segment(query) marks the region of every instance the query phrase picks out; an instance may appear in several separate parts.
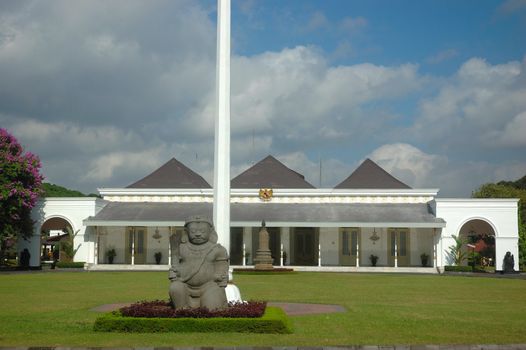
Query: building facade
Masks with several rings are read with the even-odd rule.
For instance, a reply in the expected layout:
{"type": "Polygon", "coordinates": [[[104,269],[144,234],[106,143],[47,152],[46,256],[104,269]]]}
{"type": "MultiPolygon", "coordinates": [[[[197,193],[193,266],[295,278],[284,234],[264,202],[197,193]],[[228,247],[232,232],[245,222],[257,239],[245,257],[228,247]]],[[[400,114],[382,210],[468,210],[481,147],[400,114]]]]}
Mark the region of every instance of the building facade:
{"type": "MultiPolygon", "coordinates": [[[[349,177],[333,188],[320,190],[307,182],[302,175],[288,168],[271,155],[231,180],[231,225],[229,251],[232,266],[250,266],[257,249],[257,235],[264,219],[270,235],[270,245],[275,265],[292,266],[298,270],[365,271],[406,271],[439,272],[447,265],[454,264],[449,248],[455,244],[454,235],[466,238],[481,237],[494,243],[485,247],[493,250],[486,263],[501,271],[504,256],[508,251],[515,255],[515,268],[518,269],[518,199],[449,199],[437,198],[438,189],[413,189],[392,176],[369,159],[363,162],[349,177]]],[[[32,266],[40,265],[41,232],[67,225],[75,232],[74,245],[78,250],[73,260],[85,262],[85,268],[94,270],[117,269],[167,269],[171,263],[170,236],[182,229],[186,218],[193,215],[212,215],[213,190],[203,178],[173,158],[154,172],[125,188],[99,188],[102,198],[51,198],[41,201],[33,212],[36,223],[33,239],[21,242],[19,249],[30,248],[32,266]],[[114,256],[110,265],[110,254],[114,256]]],[[[468,254],[475,251],[465,244],[462,249],[468,254]]]]}

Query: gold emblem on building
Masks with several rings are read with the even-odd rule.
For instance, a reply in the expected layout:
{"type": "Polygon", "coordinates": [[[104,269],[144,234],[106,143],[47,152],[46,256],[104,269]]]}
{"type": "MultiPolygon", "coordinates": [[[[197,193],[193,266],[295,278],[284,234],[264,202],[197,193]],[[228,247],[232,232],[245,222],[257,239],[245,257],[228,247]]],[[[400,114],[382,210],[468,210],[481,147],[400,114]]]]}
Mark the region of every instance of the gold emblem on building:
{"type": "Polygon", "coordinates": [[[263,188],[259,190],[259,198],[264,201],[270,201],[272,198],[273,194],[273,190],[269,188],[263,188]]]}

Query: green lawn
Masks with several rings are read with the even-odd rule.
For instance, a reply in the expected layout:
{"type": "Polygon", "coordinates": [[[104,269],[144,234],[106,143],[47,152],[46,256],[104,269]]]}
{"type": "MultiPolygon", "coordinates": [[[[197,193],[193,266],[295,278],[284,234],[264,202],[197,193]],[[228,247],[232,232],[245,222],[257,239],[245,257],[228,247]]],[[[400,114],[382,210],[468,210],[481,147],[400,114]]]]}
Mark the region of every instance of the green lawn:
{"type": "Polygon", "coordinates": [[[103,304],[167,298],[167,273],[147,272],[82,273],[74,272],[24,274],[0,274],[0,346],[231,346],[248,345],[252,346],[390,344],[465,344],[526,343],[526,280],[487,278],[475,278],[456,276],[316,273],[304,273],[280,275],[239,275],[234,278],[245,299],[316,303],[330,303],[344,305],[349,312],[341,313],[292,317],[295,333],[288,335],[266,335],[227,333],[147,334],[126,334],[96,333],[92,331],[93,323],[98,314],[89,310],[103,304]]]}

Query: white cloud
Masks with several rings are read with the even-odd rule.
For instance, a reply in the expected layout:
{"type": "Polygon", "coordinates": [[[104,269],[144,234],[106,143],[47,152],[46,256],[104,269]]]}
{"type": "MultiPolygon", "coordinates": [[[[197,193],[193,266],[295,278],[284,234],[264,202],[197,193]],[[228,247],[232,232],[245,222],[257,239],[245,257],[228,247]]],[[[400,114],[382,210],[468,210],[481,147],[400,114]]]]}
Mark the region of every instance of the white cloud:
{"type": "MultiPolygon", "coordinates": [[[[526,110],[526,82],[524,78],[525,62],[520,63],[515,61],[496,65],[491,65],[482,59],[474,58],[464,63],[453,77],[444,83],[437,95],[423,100],[420,105],[420,116],[416,119],[413,129],[415,136],[431,144],[446,148],[462,147],[466,149],[505,147],[515,144],[501,141],[508,138],[506,126],[521,113],[526,110]]],[[[518,119],[513,126],[522,122],[518,119]]]]}
{"type": "Polygon", "coordinates": [[[501,144],[507,146],[526,146],[526,110],[516,115],[511,121],[506,124],[503,131],[499,135],[501,144]]]}
{"type": "Polygon", "coordinates": [[[418,188],[420,187],[433,186],[434,174],[439,169],[447,166],[447,158],[439,155],[428,154],[409,144],[403,143],[397,143],[393,144],[386,144],[378,148],[371,153],[369,157],[388,172],[410,186],[418,188]]]}
{"type": "Polygon", "coordinates": [[[523,176],[526,172],[526,163],[506,160],[498,162],[478,161],[452,161],[448,156],[444,155],[427,153],[412,145],[404,143],[382,145],[369,154],[369,157],[388,172],[411,187],[416,188],[440,188],[439,196],[446,197],[457,196],[469,197],[474,189],[485,183],[506,180],[515,180],[523,176]]]}
{"type": "MultiPolygon", "coordinates": [[[[160,157],[161,152],[160,149],[149,149],[139,152],[113,152],[96,157],[87,166],[87,171],[81,180],[85,182],[89,182],[98,181],[102,182],[110,180],[117,172],[126,172],[131,170],[136,172],[137,168],[145,170],[144,177],[148,174],[149,169],[153,170],[161,164],[166,161],[160,157]]],[[[123,187],[127,185],[123,183],[123,187]]]]}

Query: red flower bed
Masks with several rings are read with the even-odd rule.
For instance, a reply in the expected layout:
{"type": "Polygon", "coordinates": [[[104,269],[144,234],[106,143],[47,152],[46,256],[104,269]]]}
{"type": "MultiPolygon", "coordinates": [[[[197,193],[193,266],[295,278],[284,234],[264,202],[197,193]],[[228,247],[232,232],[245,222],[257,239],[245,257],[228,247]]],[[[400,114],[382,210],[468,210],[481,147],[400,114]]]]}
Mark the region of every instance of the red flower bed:
{"type": "Polygon", "coordinates": [[[213,317],[234,318],[257,318],[262,316],[266,307],[266,302],[262,301],[251,301],[245,302],[229,303],[228,307],[224,309],[214,310],[208,310],[207,308],[185,309],[176,310],[172,308],[170,302],[159,300],[153,301],[141,301],[120,309],[122,316],[135,317],[164,318],[209,318],[213,317]]]}

